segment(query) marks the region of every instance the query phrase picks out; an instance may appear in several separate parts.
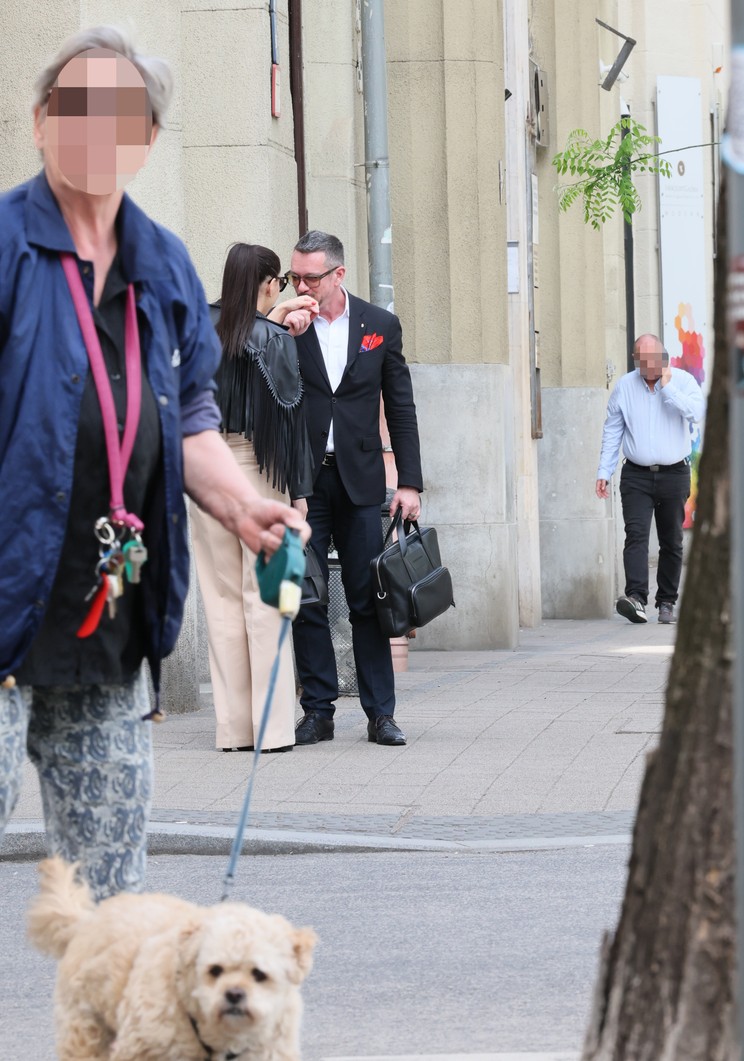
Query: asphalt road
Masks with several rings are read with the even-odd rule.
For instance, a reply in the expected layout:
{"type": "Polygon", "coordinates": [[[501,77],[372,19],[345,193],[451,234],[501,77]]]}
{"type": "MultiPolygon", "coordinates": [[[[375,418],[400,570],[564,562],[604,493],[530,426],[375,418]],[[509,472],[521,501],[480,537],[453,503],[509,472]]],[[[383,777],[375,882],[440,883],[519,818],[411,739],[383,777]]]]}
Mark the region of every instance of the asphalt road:
{"type": "MultiPolygon", "coordinates": [[[[624,846],[598,846],[513,854],[392,853],[249,856],[241,860],[232,897],[286,916],[297,924],[312,924],[320,938],[314,968],[304,988],[303,1058],[308,1061],[326,1058],[385,1055],[577,1050],[581,1044],[596,968],[601,933],[615,924],[624,885],[627,850],[624,846]]],[[[37,884],[32,863],[0,862],[0,999],[0,1060],[54,1061],[51,1009],[54,963],[31,950],[23,937],[23,912],[37,884]]],[[[226,863],[224,858],[171,856],[150,859],[149,886],[206,904],[219,900],[226,863]]]]}

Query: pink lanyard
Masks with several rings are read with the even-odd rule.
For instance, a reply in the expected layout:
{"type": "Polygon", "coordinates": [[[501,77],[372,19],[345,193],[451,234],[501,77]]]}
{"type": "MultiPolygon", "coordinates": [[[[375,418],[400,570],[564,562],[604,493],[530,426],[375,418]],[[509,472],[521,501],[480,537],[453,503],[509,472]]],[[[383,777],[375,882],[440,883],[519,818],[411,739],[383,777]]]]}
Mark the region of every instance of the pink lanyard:
{"type": "Polygon", "coordinates": [[[126,511],[123,499],[123,488],[140,418],[141,404],[141,356],[133,284],[128,284],[125,324],[125,354],[127,401],[124,434],[120,445],[114,400],[108,374],[89,303],[79,271],[75,254],[61,253],[61,260],[86,348],[99,400],[103,422],[108,460],[111,498],[109,517],[112,523],[125,526],[136,532],[143,531],[144,524],[137,516],[126,511]]]}

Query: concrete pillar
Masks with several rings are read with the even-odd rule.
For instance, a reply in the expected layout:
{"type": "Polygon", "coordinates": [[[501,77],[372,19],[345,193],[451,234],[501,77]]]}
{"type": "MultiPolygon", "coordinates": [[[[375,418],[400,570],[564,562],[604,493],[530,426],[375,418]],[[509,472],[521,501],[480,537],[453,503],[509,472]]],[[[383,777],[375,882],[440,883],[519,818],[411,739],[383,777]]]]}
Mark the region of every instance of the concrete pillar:
{"type": "Polygon", "coordinates": [[[353,0],[342,3],[331,0],[305,1],[303,7],[303,37],[308,227],[330,232],[342,239],[346,253],[348,289],[363,298],[368,298],[365,172],[364,167],[364,130],[361,87],[358,68],[361,47],[360,28],[353,0]]]}
{"type": "Polygon", "coordinates": [[[33,142],[31,101],[34,81],[64,39],[79,28],[80,0],[62,0],[58,3],[46,5],[42,14],[37,4],[29,4],[23,0],[5,0],[0,6],[0,95],[3,103],[0,131],[0,189],[6,190],[32,177],[42,167],[33,142]]]}
{"type": "Polygon", "coordinates": [[[236,240],[267,245],[278,252],[284,268],[288,267],[290,251],[297,237],[296,168],[293,152],[293,127],[289,75],[287,0],[277,2],[281,79],[281,117],[272,118],[270,81],[271,63],[270,24],[267,4],[260,0],[243,0],[223,8],[208,0],[192,0],[182,4],[180,81],[182,85],[183,199],[184,206],[183,233],[210,298],[218,296],[227,248],[236,240]]]}
{"type": "Polygon", "coordinates": [[[539,365],[540,350],[533,310],[535,303],[533,257],[537,256],[538,225],[532,223],[537,216],[532,199],[532,176],[535,170],[535,148],[530,132],[530,44],[527,0],[513,0],[504,9],[505,86],[512,93],[505,105],[506,141],[506,168],[504,182],[507,211],[508,252],[512,265],[511,279],[507,286],[509,353],[513,376],[514,399],[515,473],[517,505],[517,543],[519,618],[521,626],[535,626],[541,619],[541,601],[537,469],[537,451],[539,444],[532,436],[533,402],[539,405],[539,391],[532,392],[531,347],[536,344],[536,364],[539,365]]]}
{"type": "Polygon", "coordinates": [[[578,0],[569,4],[554,2],[534,10],[530,23],[533,56],[543,71],[548,91],[548,147],[535,152],[539,191],[540,348],[543,408],[543,437],[539,443],[540,570],[544,618],[604,617],[610,614],[615,592],[615,536],[613,503],[597,501],[594,488],[607,397],[608,361],[624,357],[624,316],[621,218],[599,233],[584,224],[581,205],[559,216],[553,189],[558,180],[550,160],[564,146],[569,132],[580,127],[597,136],[607,131],[601,107],[606,103],[598,84],[597,26],[578,0]]]}
{"type": "Polygon", "coordinates": [[[486,648],[515,645],[518,631],[517,574],[517,522],[513,393],[504,300],[506,211],[499,194],[499,168],[504,159],[502,4],[477,0],[463,7],[444,0],[411,0],[386,5],[394,273],[397,311],[403,323],[404,349],[412,370],[421,434],[424,471],[423,521],[438,527],[443,560],[452,570],[457,607],[417,634],[415,648],[486,648]]]}

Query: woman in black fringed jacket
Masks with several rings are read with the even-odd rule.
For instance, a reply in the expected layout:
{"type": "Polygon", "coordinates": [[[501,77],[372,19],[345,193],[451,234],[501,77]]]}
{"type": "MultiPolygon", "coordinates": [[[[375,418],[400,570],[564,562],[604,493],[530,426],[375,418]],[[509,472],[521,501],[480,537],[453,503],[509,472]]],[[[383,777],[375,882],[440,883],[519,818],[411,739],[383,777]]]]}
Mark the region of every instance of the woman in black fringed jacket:
{"type": "MultiPolygon", "coordinates": [[[[306,329],[317,314],[317,302],[305,296],[274,305],[285,284],[277,254],[262,246],[237,243],[230,248],[224,270],[221,301],[212,308],[224,356],[217,376],[218,396],[226,440],[249,481],[263,497],[291,501],[303,514],[307,508],[306,498],[312,491],[312,463],[303,406],[303,387],[293,335],[306,329]]],[[[256,555],[197,506],[192,504],[192,534],[197,571],[205,607],[216,722],[216,747],[226,751],[252,749],[260,720],[280,631],[280,614],[260,600],[255,570],[256,555]]],[[[295,683],[290,639],[284,642],[271,714],[264,739],[265,751],[289,751],[294,743],[295,683]]]]}

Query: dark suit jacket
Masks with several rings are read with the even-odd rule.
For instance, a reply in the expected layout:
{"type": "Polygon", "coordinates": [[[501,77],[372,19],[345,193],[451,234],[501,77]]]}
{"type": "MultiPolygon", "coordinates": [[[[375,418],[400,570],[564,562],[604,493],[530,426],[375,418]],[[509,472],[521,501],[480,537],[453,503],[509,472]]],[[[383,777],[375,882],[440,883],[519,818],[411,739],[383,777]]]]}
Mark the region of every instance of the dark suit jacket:
{"type": "Polygon", "coordinates": [[[333,418],[334,446],[339,474],[351,501],[357,505],[381,504],[385,499],[385,472],[379,426],[380,394],[383,398],[385,415],[396,462],[399,485],[423,489],[417,421],[409,370],[402,353],[402,333],[399,319],[389,312],[349,294],[349,340],[347,365],[337,391],[332,391],[314,326],[296,338],[301,372],[305,386],[305,407],[316,478],[324,455],[330,424],[333,418]],[[362,349],[365,339],[371,346],[379,336],[383,341],[369,349],[362,349]]]}

